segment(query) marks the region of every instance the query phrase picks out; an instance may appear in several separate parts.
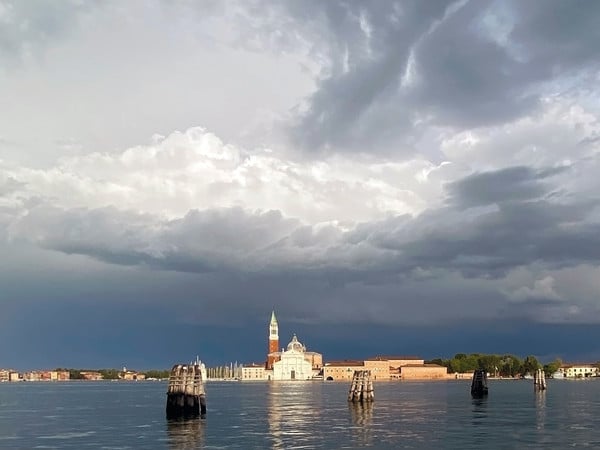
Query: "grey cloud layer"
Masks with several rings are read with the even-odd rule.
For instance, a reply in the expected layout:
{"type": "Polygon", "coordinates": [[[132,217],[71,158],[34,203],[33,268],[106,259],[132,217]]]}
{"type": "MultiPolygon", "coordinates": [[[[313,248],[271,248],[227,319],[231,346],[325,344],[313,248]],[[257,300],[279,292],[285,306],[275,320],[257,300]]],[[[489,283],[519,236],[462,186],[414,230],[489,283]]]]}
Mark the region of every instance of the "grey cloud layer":
{"type": "Polygon", "coordinates": [[[67,0],[56,2],[49,2],[41,0],[1,0],[0,5],[0,68],[7,67],[23,59],[40,53],[40,47],[46,46],[53,40],[63,38],[74,28],[78,26],[79,15],[93,9],[99,2],[95,0],[83,2],[75,0],[67,0]]]}
{"type": "Polygon", "coordinates": [[[544,183],[544,179],[568,170],[567,167],[536,171],[528,167],[520,166],[503,169],[489,173],[478,173],[470,175],[460,180],[449,183],[448,187],[451,202],[456,202],[467,207],[487,205],[493,203],[502,203],[517,200],[524,200],[540,198],[545,194],[550,194],[549,186],[544,183]]]}
{"type": "MultiPolygon", "coordinates": [[[[102,270],[115,282],[107,301],[173,302],[185,320],[216,320],[270,309],[277,300],[299,319],[431,324],[437,320],[518,319],[566,322],[600,321],[597,302],[600,259],[599,103],[593,82],[598,73],[598,2],[492,2],[361,1],[103,2],[101,11],[88,2],[0,2],[0,64],[24,61],[22,69],[0,73],[13,107],[5,110],[0,131],[0,248],[11,254],[0,263],[9,268],[16,255],[27,255],[19,269],[2,276],[42,282],[44,269],[61,260],[66,274],[81,264],[81,273],[56,288],[48,275],[48,298],[80,301],[89,286],[92,301],[103,301],[102,270]],[[261,133],[246,141],[253,120],[265,113],[269,127],[289,132],[292,140],[276,145],[261,133]],[[28,65],[28,54],[45,50],[51,58],[28,65]],[[39,253],[49,260],[29,269],[39,253]],[[82,296],[68,291],[81,281],[82,296]],[[100,62],[89,65],[90,54],[100,62]]],[[[26,281],[13,282],[16,303],[26,281]]]]}
{"type": "MultiPolygon", "coordinates": [[[[415,138],[426,131],[428,126],[476,127],[492,125],[515,119],[533,111],[543,96],[564,90],[562,84],[575,76],[581,80],[577,90],[590,89],[592,85],[582,81],[599,70],[597,43],[600,39],[597,22],[600,18],[600,7],[595,1],[582,1],[575,6],[565,1],[542,2],[356,2],[286,2],[289,11],[281,13],[279,20],[287,25],[279,32],[300,33],[328,62],[328,69],[323,73],[316,90],[298,116],[293,131],[294,138],[308,149],[325,148],[375,151],[380,148],[393,149],[394,153],[410,151],[415,138]]],[[[271,18],[271,28],[277,18],[271,18]]]]}
{"type": "Polygon", "coordinates": [[[241,297],[252,303],[241,308],[245,311],[257,311],[284,302],[286,311],[298,320],[350,322],[368,320],[378,323],[425,323],[484,318],[500,318],[565,323],[593,323],[600,320],[593,282],[600,260],[600,200],[591,198],[574,199],[568,194],[549,196],[559,181],[553,178],[568,175],[569,169],[533,169],[514,167],[470,175],[447,185],[448,203],[415,216],[403,215],[357,224],[348,229],[334,224],[308,224],[275,211],[253,211],[237,207],[193,210],[181,218],[169,219],[153,214],[113,208],[61,208],[42,198],[8,217],[7,233],[11,242],[29,242],[45,249],[71,255],[82,255],[113,265],[132,266],[161,273],[186,274],[202,277],[192,283],[205,300],[186,294],[175,302],[186,309],[185,320],[204,323],[207,317],[218,317],[232,308],[240,308],[241,297]],[[209,307],[209,316],[198,312],[209,307]],[[497,189],[508,184],[511,189],[497,189]]]}
{"type": "Polygon", "coordinates": [[[449,206],[427,211],[417,217],[401,216],[357,225],[348,231],[333,225],[308,225],[275,211],[255,213],[238,208],[192,211],[180,219],[168,220],[152,215],[123,211],[113,208],[91,209],[82,208],[66,210],[44,205],[36,206],[11,226],[13,236],[29,239],[44,247],[64,252],[88,255],[108,262],[122,264],[145,264],[162,269],[191,272],[226,270],[246,272],[346,272],[359,278],[368,278],[370,273],[396,273],[407,274],[416,269],[444,269],[475,277],[500,277],[517,267],[538,263],[550,268],[570,267],[582,263],[600,263],[600,223],[593,218],[600,204],[596,198],[565,202],[563,197],[546,198],[555,186],[542,183],[551,173],[564,171],[534,171],[521,166],[468,176],[449,185],[449,206]]]}

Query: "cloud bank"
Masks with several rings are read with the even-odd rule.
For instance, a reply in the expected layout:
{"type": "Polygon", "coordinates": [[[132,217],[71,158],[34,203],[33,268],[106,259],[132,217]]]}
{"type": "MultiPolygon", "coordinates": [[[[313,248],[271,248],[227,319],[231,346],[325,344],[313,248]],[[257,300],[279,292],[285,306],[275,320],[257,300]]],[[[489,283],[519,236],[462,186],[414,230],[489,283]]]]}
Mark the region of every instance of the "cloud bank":
{"type": "MultiPolygon", "coordinates": [[[[345,325],[359,325],[397,342],[398,328],[424,327],[443,342],[478,323],[473,335],[491,339],[493,327],[561,333],[600,322],[600,249],[600,101],[596,88],[600,71],[597,55],[599,5],[586,0],[574,7],[567,2],[407,1],[169,2],[157,0],[142,3],[0,1],[0,136],[0,278],[5,330],[0,342],[13,342],[33,310],[37,330],[48,330],[71,314],[112,343],[114,338],[100,331],[109,319],[126,336],[147,336],[146,328],[168,330],[185,326],[189,337],[199,328],[235,324],[238,335],[260,322],[273,306],[296,327],[308,327],[325,342],[334,342],[345,325]],[[141,306],[145,312],[138,327],[133,319],[141,306]],[[96,313],[86,319],[86,307],[96,313]]],[[[554,354],[542,340],[540,353],[554,354]]],[[[0,357],[14,350],[0,344],[0,357]]]]}

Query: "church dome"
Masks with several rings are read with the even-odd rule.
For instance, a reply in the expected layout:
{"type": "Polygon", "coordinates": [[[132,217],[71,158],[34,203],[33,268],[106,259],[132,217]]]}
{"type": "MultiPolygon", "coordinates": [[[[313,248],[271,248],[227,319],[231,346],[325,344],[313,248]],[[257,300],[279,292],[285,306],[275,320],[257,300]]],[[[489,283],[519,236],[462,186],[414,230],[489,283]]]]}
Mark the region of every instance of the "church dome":
{"type": "Polygon", "coordinates": [[[287,347],[287,351],[293,351],[302,352],[306,351],[306,349],[302,344],[302,343],[298,341],[297,336],[294,334],[292,339],[288,345],[287,347]]]}

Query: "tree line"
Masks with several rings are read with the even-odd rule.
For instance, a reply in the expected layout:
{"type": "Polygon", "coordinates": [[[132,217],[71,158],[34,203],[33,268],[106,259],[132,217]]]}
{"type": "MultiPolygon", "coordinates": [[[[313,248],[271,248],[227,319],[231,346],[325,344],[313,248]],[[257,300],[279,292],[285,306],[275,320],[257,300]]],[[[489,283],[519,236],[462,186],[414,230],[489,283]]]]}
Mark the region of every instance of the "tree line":
{"type": "Polygon", "coordinates": [[[510,377],[523,376],[529,374],[533,374],[537,369],[542,368],[546,376],[550,376],[558,370],[563,362],[558,358],[553,361],[546,364],[541,364],[536,357],[531,355],[522,359],[517,356],[510,354],[499,355],[495,354],[487,354],[473,353],[469,354],[461,353],[457,353],[453,358],[446,359],[437,358],[427,362],[441,365],[447,367],[450,373],[461,373],[473,371],[477,369],[482,369],[493,376],[504,377],[510,377]]]}
{"type": "MultiPolygon", "coordinates": [[[[118,380],[123,371],[119,369],[84,369],[62,368],[57,368],[56,371],[69,371],[70,379],[75,380],[79,380],[84,379],[82,372],[99,372],[104,380],[118,380]]],[[[146,378],[164,379],[168,378],[170,374],[170,370],[149,370],[147,371],[139,371],[138,373],[144,374],[146,378]]]]}

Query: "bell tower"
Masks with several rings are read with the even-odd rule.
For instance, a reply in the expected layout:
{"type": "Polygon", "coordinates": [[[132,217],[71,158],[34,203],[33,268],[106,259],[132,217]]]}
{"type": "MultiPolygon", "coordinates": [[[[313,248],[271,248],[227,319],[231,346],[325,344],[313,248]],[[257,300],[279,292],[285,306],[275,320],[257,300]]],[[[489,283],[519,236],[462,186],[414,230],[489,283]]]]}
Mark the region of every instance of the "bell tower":
{"type": "Polygon", "coordinates": [[[273,369],[273,364],[278,358],[271,356],[271,354],[279,351],[279,346],[278,325],[276,317],[273,310],[269,326],[269,341],[267,363],[267,369],[273,369]]]}

